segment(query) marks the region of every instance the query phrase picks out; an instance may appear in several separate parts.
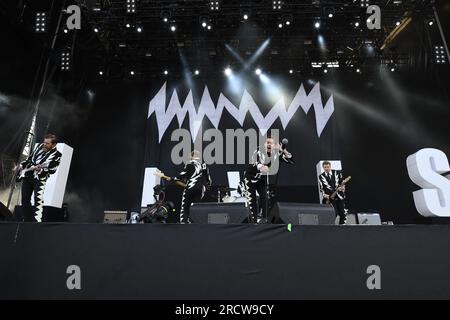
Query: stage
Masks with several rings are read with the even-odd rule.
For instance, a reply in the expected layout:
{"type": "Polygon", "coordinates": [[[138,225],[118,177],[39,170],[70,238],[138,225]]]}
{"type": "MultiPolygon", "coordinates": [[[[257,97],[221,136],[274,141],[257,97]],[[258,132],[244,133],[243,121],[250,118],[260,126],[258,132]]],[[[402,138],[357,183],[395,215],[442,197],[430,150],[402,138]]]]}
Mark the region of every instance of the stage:
{"type": "Polygon", "coordinates": [[[286,225],[257,225],[239,224],[217,225],[141,224],[127,225],[39,223],[0,223],[0,299],[157,299],[178,300],[197,299],[230,300],[329,299],[450,299],[450,226],[442,225],[348,226],[292,226],[291,232],[286,225]],[[78,282],[79,288],[68,289],[78,282]]]}

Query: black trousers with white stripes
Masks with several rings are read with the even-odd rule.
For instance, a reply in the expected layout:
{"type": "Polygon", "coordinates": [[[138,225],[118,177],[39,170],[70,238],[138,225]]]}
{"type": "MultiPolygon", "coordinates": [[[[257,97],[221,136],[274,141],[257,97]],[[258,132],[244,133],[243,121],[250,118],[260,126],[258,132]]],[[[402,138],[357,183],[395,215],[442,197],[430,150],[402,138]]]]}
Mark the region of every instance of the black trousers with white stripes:
{"type": "Polygon", "coordinates": [[[181,207],[180,214],[180,223],[190,223],[190,208],[193,202],[199,202],[202,198],[203,192],[202,187],[195,187],[192,189],[187,189],[187,188],[183,191],[181,207]]]}
{"type": "Polygon", "coordinates": [[[256,223],[268,218],[268,214],[272,208],[275,202],[275,185],[267,185],[264,180],[260,179],[255,183],[245,177],[244,181],[246,190],[245,193],[251,214],[251,217],[249,217],[249,222],[256,223]],[[256,196],[258,192],[259,197],[256,196]],[[267,190],[269,194],[267,196],[267,190]]]}
{"type": "Polygon", "coordinates": [[[21,200],[23,212],[24,222],[42,222],[43,212],[43,198],[45,186],[45,181],[41,181],[33,178],[25,178],[22,182],[22,200],[21,200]],[[34,207],[32,207],[31,202],[31,197],[34,192],[34,207]]]}
{"type": "MultiPolygon", "coordinates": [[[[332,205],[334,209],[336,217],[339,216],[339,224],[345,224],[346,220],[345,207],[345,201],[338,198],[337,198],[331,202],[332,205]]],[[[326,202],[326,199],[323,199],[323,204],[327,203],[326,202]]]]}

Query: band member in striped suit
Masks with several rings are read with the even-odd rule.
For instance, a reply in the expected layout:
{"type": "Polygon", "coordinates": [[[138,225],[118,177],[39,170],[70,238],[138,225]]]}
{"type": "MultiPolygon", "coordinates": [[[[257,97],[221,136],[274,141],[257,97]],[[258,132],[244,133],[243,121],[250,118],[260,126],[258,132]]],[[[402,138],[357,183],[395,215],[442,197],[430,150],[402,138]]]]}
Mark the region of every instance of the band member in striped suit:
{"type": "Polygon", "coordinates": [[[244,173],[244,179],[240,185],[244,195],[247,199],[251,215],[249,218],[249,223],[267,223],[268,214],[275,203],[275,191],[278,174],[278,172],[270,172],[270,167],[275,167],[274,163],[278,161],[293,164],[294,162],[292,154],[280,143],[276,143],[272,137],[267,137],[264,144],[264,150],[257,149],[253,154],[252,158],[252,162],[244,173]],[[257,192],[259,197],[257,199],[257,192]]]}
{"type": "Polygon", "coordinates": [[[342,171],[332,170],[331,167],[331,163],[328,161],[323,161],[322,166],[324,171],[319,177],[319,185],[323,198],[322,203],[330,203],[333,205],[336,215],[339,216],[339,224],[345,224],[346,220],[345,207],[345,186],[340,186],[343,181],[342,171]],[[330,196],[336,191],[337,191],[335,198],[331,200],[330,196]]]}
{"type": "Polygon", "coordinates": [[[186,186],[183,192],[180,214],[180,223],[184,224],[191,223],[190,216],[190,207],[194,202],[198,202],[202,199],[207,186],[210,186],[212,182],[208,169],[205,163],[200,160],[200,155],[199,151],[195,150],[191,152],[191,159],[185,166],[181,173],[172,180],[186,181],[186,186]]]}
{"type": "Polygon", "coordinates": [[[61,157],[61,153],[56,149],[57,141],[57,137],[52,134],[47,134],[44,138],[43,142],[36,145],[29,157],[19,165],[18,181],[22,181],[22,204],[24,221],[33,222],[42,222],[43,208],[43,199],[46,181],[51,174],[55,173],[59,165],[61,157]],[[31,197],[34,191],[34,211],[31,205],[31,197]]]}

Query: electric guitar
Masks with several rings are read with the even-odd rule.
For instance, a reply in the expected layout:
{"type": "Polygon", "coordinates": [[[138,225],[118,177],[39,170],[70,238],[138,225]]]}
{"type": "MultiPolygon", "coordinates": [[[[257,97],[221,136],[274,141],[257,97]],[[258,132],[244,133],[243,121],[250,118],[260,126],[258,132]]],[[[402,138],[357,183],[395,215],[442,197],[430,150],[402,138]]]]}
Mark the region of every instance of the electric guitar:
{"type": "Polygon", "coordinates": [[[20,169],[16,177],[16,182],[20,182],[21,181],[25,178],[34,176],[34,178],[38,179],[39,177],[39,170],[35,170],[36,168],[40,168],[42,171],[42,169],[47,167],[49,165],[47,164],[36,165],[34,164],[29,164],[26,168],[20,169]],[[34,172],[32,173],[30,175],[30,172],[34,172]]]}
{"type": "Polygon", "coordinates": [[[339,190],[338,189],[344,186],[345,186],[346,183],[351,180],[351,176],[346,177],[343,181],[336,190],[336,191],[333,192],[327,200],[326,198],[326,203],[329,204],[330,204],[330,202],[334,200],[339,190]]]}
{"type": "Polygon", "coordinates": [[[186,187],[186,184],[181,181],[177,181],[172,179],[171,177],[167,176],[163,173],[159,171],[157,171],[153,174],[167,181],[174,181],[176,185],[177,185],[184,188],[186,187]]]}

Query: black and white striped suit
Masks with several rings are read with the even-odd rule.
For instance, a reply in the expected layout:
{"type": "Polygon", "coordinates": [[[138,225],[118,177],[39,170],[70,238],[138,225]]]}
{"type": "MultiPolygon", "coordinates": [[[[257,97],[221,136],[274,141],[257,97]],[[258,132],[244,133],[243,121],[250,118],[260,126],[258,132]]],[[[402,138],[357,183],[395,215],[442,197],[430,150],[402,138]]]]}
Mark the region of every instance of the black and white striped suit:
{"type": "MultiPolygon", "coordinates": [[[[331,170],[327,175],[326,171],[319,175],[319,185],[322,195],[327,195],[331,196],[343,182],[343,177],[341,171],[331,170]]],[[[336,215],[339,216],[339,224],[345,224],[346,217],[345,212],[345,192],[342,191],[338,191],[334,200],[329,202],[333,205],[336,215]]],[[[323,198],[322,203],[326,203],[327,199],[323,198]]]]}
{"type": "Polygon", "coordinates": [[[255,223],[260,222],[264,217],[266,220],[268,213],[274,205],[276,200],[275,189],[277,181],[278,175],[277,173],[267,175],[261,172],[261,169],[264,165],[270,168],[273,162],[280,161],[287,163],[293,164],[294,162],[292,154],[288,153],[286,154],[281,151],[274,151],[272,155],[258,149],[252,154],[252,163],[247,169],[244,174],[244,178],[241,189],[247,200],[251,214],[250,220],[255,223]],[[259,196],[259,201],[257,201],[257,192],[259,196]]]}
{"type": "Polygon", "coordinates": [[[212,183],[208,168],[205,163],[199,161],[194,159],[187,163],[182,171],[174,180],[186,181],[186,186],[183,192],[182,199],[180,214],[180,223],[190,223],[190,208],[193,202],[199,202],[202,198],[206,189],[206,186],[208,186],[212,183]]]}
{"type": "Polygon", "coordinates": [[[38,165],[42,166],[42,170],[39,172],[35,171],[28,174],[22,181],[22,204],[24,220],[31,222],[42,222],[43,206],[43,199],[46,181],[51,174],[55,173],[59,165],[61,157],[61,153],[55,147],[47,152],[42,148],[43,144],[41,143],[36,145],[29,157],[24,161],[21,164],[22,169],[32,166],[38,165]],[[34,191],[34,211],[31,205],[31,197],[34,191]]]}

